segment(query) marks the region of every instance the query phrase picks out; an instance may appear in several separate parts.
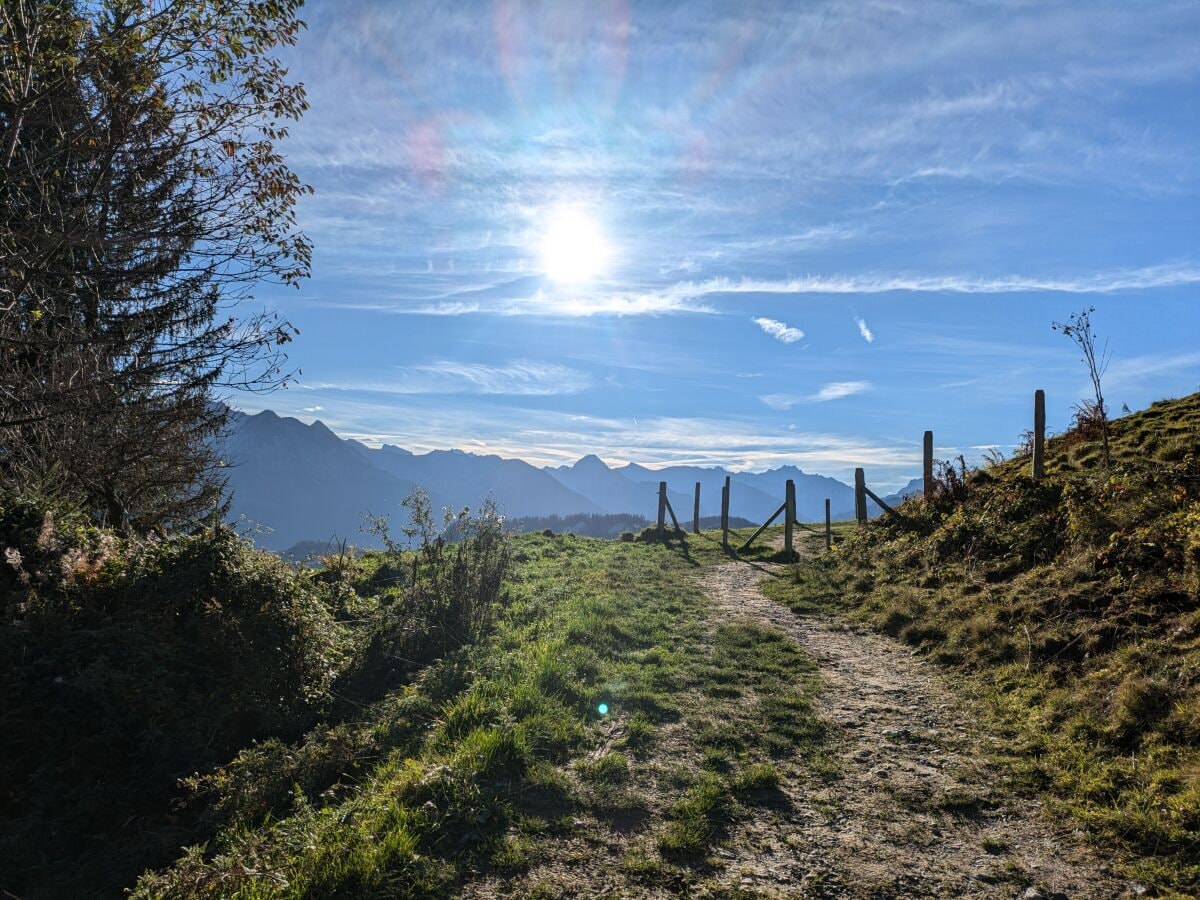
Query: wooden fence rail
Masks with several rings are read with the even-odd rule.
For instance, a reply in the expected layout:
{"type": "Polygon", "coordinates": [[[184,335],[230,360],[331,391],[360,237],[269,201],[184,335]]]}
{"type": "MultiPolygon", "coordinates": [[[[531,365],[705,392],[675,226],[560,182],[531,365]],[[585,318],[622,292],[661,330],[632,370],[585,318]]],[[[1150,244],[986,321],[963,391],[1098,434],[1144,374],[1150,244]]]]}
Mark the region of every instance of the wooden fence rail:
{"type": "Polygon", "coordinates": [[[665,530],[665,515],[669,513],[675,532],[682,532],[677,517],[669,501],[667,490],[667,482],[663,481],[659,483],[659,502],[657,528],[660,533],[665,530]]]}
{"type": "MultiPolygon", "coordinates": [[[[794,556],[794,530],[796,526],[817,532],[797,520],[795,482],[789,479],[785,484],[785,498],[779,508],[737,549],[744,553],[762,533],[782,515],[784,530],[784,552],[790,558],[794,556]]],[[[910,521],[868,487],[864,468],[856,467],[854,474],[854,515],[859,526],[864,525],[869,521],[868,499],[874,501],[883,512],[903,521],[910,521]]],[[[1037,389],[1034,395],[1034,424],[1031,440],[1031,476],[1037,480],[1045,476],[1045,390],[1037,389]]],[[[926,429],[922,442],[922,502],[929,502],[938,486],[934,471],[934,432],[926,429]]],[[[726,475],[721,492],[720,525],[722,548],[729,551],[731,476],[726,475]]],[[[667,482],[659,482],[658,530],[663,532],[668,513],[677,533],[682,531],[667,494],[667,482]]],[[[700,514],[701,482],[695,482],[692,533],[700,534],[700,514]]],[[[831,500],[825,498],[825,550],[832,548],[831,500]]]]}

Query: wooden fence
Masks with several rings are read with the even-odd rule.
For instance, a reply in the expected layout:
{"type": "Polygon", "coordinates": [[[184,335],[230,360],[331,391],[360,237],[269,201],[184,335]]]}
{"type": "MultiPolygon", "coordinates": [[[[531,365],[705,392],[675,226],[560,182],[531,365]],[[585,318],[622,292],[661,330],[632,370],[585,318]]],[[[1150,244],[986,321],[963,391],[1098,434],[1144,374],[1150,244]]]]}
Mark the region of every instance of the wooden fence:
{"type": "MultiPolygon", "coordinates": [[[[1045,429],[1045,392],[1041,388],[1034,392],[1033,428],[1031,442],[1031,476],[1035,479],[1042,479],[1044,475],[1045,429]]],[[[868,520],[866,498],[870,497],[885,512],[903,520],[903,515],[892,508],[866,486],[864,469],[855,468],[855,511],[858,524],[865,524],[868,520]]],[[[925,431],[923,440],[922,498],[931,497],[937,488],[937,482],[934,477],[933,431],[925,431]]]]}
{"type": "MultiPolygon", "coordinates": [[[[737,551],[745,552],[762,533],[783,514],[784,529],[784,555],[794,559],[794,529],[798,527],[813,530],[797,519],[795,484],[790,478],[785,484],[785,496],[782,504],[737,551]]],[[[1045,392],[1039,388],[1034,395],[1034,425],[1031,442],[1031,476],[1036,479],[1044,478],[1045,422],[1045,392]]],[[[904,515],[893,508],[867,486],[865,470],[860,467],[855,469],[854,488],[854,507],[856,523],[864,526],[869,519],[867,502],[869,497],[885,513],[905,521],[904,515]]],[[[934,474],[934,450],[933,431],[927,430],[923,434],[922,498],[930,498],[938,486],[934,474]]],[[[729,550],[731,477],[727,475],[722,488],[720,522],[723,549],[729,550]]],[[[664,532],[667,513],[677,532],[683,532],[668,499],[667,482],[659,482],[657,528],[664,532]]],[[[695,482],[692,532],[699,535],[701,482],[695,482]]],[[[831,500],[826,497],[824,538],[827,551],[832,543],[831,500]]]]}
{"type": "MultiPolygon", "coordinates": [[[[784,515],[784,553],[790,557],[794,555],[794,529],[798,527],[814,530],[797,519],[795,481],[788,479],[785,485],[785,499],[781,505],[738,550],[744,553],[752,544],[780,515],[784,515]]],[[[659,482],[657,527],[660,532],[665,532],[667,515],[669,516],[676,532],[682,532],[668,496],[667,482],[659,482]]],[[[730,496],[731,492],[730,476],[726,476],[722,492],[720,523],[722,534],[722,547],[729,549],[730,496]]],[[[692,532],[699,535],[701,483],[697,482],[695,486],[692,532]]],[[[827,550],[831,545],[832,527],[830,518],[831,506],[828,497],[825,501],[825,536],[827,550]]]]}

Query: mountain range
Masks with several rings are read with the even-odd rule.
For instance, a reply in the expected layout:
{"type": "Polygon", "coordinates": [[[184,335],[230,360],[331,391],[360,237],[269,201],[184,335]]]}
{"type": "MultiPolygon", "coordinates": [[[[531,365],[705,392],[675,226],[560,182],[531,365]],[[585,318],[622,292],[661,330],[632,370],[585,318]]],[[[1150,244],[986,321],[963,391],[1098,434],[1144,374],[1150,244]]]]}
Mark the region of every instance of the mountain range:
{"type": "MultiPolygon", "coordinates": [[[[417,454],[396,446],[370,447],[358,441],[340,438],[319,420],[309,425],[267,410],[256,414],[234,413],[222,448],[231,495],[231,518],[257,526],[256,542],[269,549],[283,551],[301,542],[343,538],[361,546],[374,546],[376,539],[360,531],[365,513],[403,518],[400,502],[419,485],[427,491],[434,509],[476,507],[490,495],[508,518],[628,513],[654,519],[659,481],[667,481],[668,499],[682,526],[691,525],[694,484],[701,483],[701,517],[719,516],[721,488],[727,475],[731,481],[730,515],[761,523],[781,505],[787,479],[795,480],[798,518],[807,521],[823,520],[825,499],[829,497],[835,519],[853,517],[853,489],[834,478],[807,473],[791,465],[759,473],[731,472],[719,467],[673,466],[655,470],[633,463],[613,468],[593,454],[567,466],[540,468],[520,460],[447,449],[417,454]]],[[[921,490],[918,478],[899,493],[883,498],[891,504],[921,490]]]]}

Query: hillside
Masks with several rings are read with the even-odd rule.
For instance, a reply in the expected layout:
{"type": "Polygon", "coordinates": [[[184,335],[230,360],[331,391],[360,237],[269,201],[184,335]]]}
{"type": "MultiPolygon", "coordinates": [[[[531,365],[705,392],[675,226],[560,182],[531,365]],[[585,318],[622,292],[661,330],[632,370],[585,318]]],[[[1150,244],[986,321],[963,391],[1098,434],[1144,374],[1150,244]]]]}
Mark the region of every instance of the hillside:
{"type": "Polygon", "coordinates": [[[1127,896],[1129,892],[1194,893],[1200,792],[1200,518],[1196,454],[1200,397],[1159,404],[1114,426],[1115,468],[1096,470],[1092,442],[1072,433],[1051,442],[1054,476],[1035,484],[1019,460],[976,473],[927,505],[905,504],[906,523],[840,524],[832,554],[816,534],[801,534],[806,561],[791,569],[776,560],[776,528],[745,559],[722,551],[717,533],[625,542],[506,532],[498,518],[457,524],[461,542],[357,555],[331,553],[317,569],[293,568],[222,529],[137,542],[89,527],[67,509],[49,513],[15,502],[0,509],[0,538],[8,549],[1,573],[4,734],[0,889],[26,898],[133,893],[138,897],[543,896],[789,893],[855,896],[1127,896]],[[1089,829],[1091,847],[1062,824],[1072,816],[1089,829]],[[943,679],[899,642],[955,674],[943,679]]]}
{"type": "Polygon", "coordinates": [[[1048,442],[1047,478],[1038,483],[1028,476],[1028,456],[975,472],[924,506],[917,500],[902,507],[907,523],[885,518],[848,538],[829,556],[800,565],[793,575],[773,583],[770,593],[799,611],[825,610],[846,614],[918,648],[931,659],[960,673],[1009,742],[1002,754],[1024,790],[1054,797],[1055,808],[1075,816],[1150,891],[1200,892],[1200,393],[1118,419],[1112,426],[1112,466],[1103,467],[1098,436],[1075,429],[1048,442]]]}

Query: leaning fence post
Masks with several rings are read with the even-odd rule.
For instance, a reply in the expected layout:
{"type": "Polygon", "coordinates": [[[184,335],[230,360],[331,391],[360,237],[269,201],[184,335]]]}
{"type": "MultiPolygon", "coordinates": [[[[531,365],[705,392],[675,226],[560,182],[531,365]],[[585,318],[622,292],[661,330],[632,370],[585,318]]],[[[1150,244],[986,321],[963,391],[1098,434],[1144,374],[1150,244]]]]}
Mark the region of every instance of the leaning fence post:
{"type": "Polygon", "coordinates": [[[792,560],[793,552],[793,529],[796,518],[796,504],[795,481],[788,479],[785,486],[785,503],[784,544],[785,555],[788,560],[792,560]]]}
{"type": "Polygon", "coordinates": [[[856,521],[861,525],[866,523],[868,519],[865,490],[865,473],[863,468],[855,468],[855,507],[856,521]]]}
{"type": "Polygon", "coordinates": [[[657,528],[660,533],[665,530],[667,482],[659,482],[658,501],[657,528]]]}
{"type": "Polygon", "coordinates": [[[730,476],[726,476],[724,485],[722,491],[721,516],[722,540],[722,547],[727,550],[729,546],[729,541],[728,537],[729,527],[730,489],[730,476]]]}
{"type": "Polygon", "coordinates": [[[1032,447],[1032,469],[1031,474],[1034,479],[1041,479],[1044,475],[1045,412],[1045,394],[1043,389],[1036,389],[1034,400],[1034,423],[1032,447]]]}
{"type": "Polygon", "coordinates": [[[695,482],[694,507],[693,530],[695,534],[700,534],[700,506],[701,482],[695,482]]]}
{"type": "Polygon", "coordinates": [[[827,551],[831,549],[831,502],[829,498],[825,498],[825,542],[827,551]]]}
{"type": "Polygon", "coordinates": [[[923,501],[928,502],[932,495],[933,489],[933,433],[930,429],[924,432],[923,447],[923,482],[922,495],[923,501]]]}

